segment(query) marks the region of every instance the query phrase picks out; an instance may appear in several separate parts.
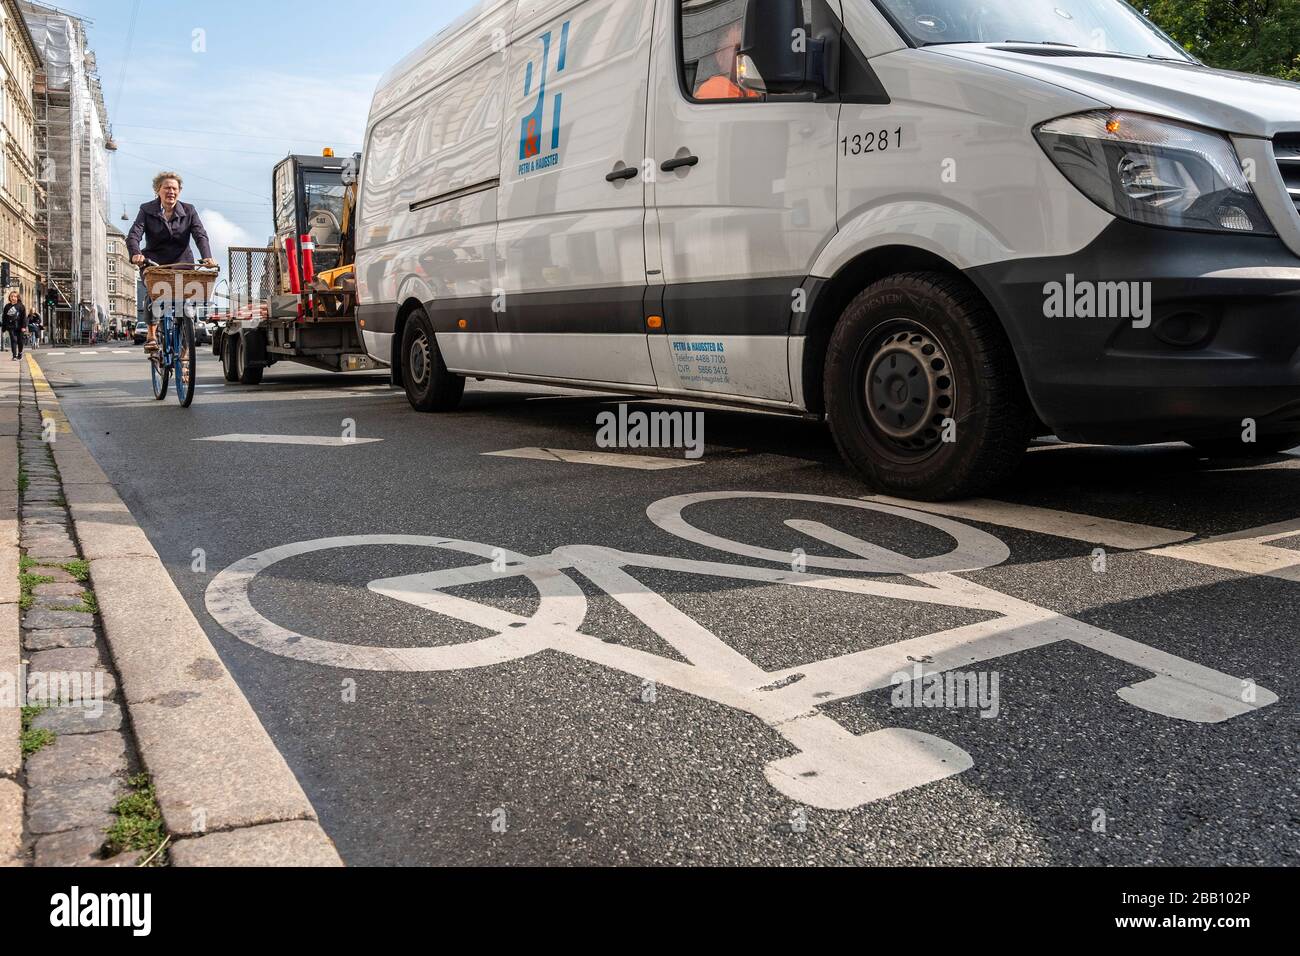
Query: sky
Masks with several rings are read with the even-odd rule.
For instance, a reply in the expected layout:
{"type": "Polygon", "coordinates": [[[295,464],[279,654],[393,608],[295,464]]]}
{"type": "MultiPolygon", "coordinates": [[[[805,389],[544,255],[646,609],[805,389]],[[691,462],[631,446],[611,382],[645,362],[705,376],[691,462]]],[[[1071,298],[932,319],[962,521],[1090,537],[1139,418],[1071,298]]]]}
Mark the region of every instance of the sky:
{"type": "Polygon", "coordinates": [[[183,200],[196,205],[213,241],[214,253],[225,266],[224,249],[231,245],[264,246],[271,234],[270,178],[275,162],[290,153],[318,154],[328,145],[341,156],[360,151],[370,100],[379,78],[398,60],[476,3],[472,0],[204,0],[64,0],[50,4],[89,20],[89,43],[95,52],[117,150],[112,156],[111,224],[126,232],[140,204],[152,198],[151,181],[157,171],[173,168],[184,176],[183,200]]]}

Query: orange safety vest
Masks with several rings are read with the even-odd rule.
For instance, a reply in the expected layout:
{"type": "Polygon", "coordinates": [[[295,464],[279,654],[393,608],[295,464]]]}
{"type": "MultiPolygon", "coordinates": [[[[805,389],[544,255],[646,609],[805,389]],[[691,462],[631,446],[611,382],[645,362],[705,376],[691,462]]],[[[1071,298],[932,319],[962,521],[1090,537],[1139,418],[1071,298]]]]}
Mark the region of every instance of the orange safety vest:
{"type": "Polygon", "coordinates": [[[695,91],[695,98],[701,100],[729,100],[759,98],[761,94],[741,87],[726,74],[718,74],[705,82],[695,91]]]}

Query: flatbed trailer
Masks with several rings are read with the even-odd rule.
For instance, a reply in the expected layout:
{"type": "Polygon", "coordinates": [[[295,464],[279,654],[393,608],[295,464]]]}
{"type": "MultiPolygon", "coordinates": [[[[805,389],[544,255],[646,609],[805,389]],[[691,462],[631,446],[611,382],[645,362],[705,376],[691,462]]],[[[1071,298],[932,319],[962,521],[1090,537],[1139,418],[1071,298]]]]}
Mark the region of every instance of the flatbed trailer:
{"type": "Polygon", "coordinates": [[[352,263],[348,233],[352,218],[352,190],[358,156],[346,162],[327,156],[289,156],[275,167],[272,184],[276,232],[272,245],[264,248],[232,247],[229,251],[228,291],[229,307],[214,317],[213,353],[221,359],[226,382],[259,385],[266,369],[284,360],[331,372],[371,370],[381,367],[366,354],[358,332],[355,285],[327,286],[316,278],[352,263]]]}

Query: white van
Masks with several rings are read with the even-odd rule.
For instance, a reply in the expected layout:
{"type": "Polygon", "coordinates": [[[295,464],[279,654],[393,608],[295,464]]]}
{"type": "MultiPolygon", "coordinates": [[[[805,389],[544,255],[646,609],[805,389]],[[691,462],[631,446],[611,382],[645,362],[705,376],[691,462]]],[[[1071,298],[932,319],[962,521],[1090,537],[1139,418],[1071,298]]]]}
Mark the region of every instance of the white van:
{"type": "Polygon", "coordinates": [[[971,495],[1007,477],[1035,433],[1095,444],[1188,440],[1211,451],[1269,452],[1300,444],[1300,85],[1205,69],[1122,0],[489,0],[398,65],[379,85],[367,130],[357,246],[360,334],[419,411],[455,409],[467,375],[694,399],[826,418],[846,459],[876,488],[919,499],[971,495]]]}

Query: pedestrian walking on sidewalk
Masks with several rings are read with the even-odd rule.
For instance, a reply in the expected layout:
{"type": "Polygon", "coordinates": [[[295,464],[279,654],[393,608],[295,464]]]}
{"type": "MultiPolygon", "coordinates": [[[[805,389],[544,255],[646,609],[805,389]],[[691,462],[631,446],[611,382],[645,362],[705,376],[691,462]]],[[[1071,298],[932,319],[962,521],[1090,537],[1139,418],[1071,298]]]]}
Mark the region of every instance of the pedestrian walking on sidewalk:
{"type": "Polygon", "coordinates": [[[13,361],[19,360],[23,354],[24,344],[27,328],[27,311],[21,299],[21,294],[17,291],[11,291],[7,297],[7,301],[3,309],[3,322],[5,329],[9,332],[13,361]]]}

